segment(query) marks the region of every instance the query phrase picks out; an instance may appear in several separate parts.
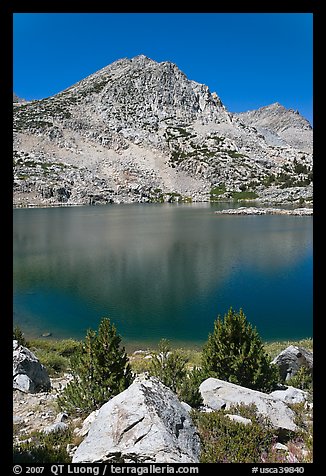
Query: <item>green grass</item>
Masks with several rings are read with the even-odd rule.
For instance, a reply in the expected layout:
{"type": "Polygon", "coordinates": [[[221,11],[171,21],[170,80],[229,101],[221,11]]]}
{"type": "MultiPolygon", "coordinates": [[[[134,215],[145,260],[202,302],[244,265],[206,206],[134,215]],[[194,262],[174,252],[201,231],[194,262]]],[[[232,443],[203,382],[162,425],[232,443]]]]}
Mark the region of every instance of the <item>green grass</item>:
{"type": "Polygon", "coordinates": [[[30,463],[34,464],[39,463],[71,463],[71,458],[66,451],[66,447],[72,438],[72,432],[69,428],[66,432],[55,432],[47,435],[41,432],[34,432],[29,435],[30,441],[13,446],[13,463],[30,463]]]}
{"type": "Polygon", "coordinates": [[[306,348],[308,350],[313,351],[313,339],[311,338],[305,338],[305,339],[289,341],[290,340],[284,341],[273,341],[264,343],[266,351],[270,356],[272,359],[274,358],[282,351],[290,345],[302,347],[306,348]]]}
{"type": "Polygon", "coordinates": [[[33,339],[28,342],[28,346],[31,351],[34,352],[37,357],[40,361],[47,369],[50,377],[56,377],[60,376],[70,368],[70,358],[74,353],[79,345],[78,341],[72,339],[60,340],[55,340],[51,339],[47,340],[43,339],[33,339]]]}
{"type": "Polygon", "coordinates": [[[250,191],[242,191],[238,192],[232,192],[232,198],[237,201],[238,200],[252,200],[258,197],[258,195],[256,192],[250,191]]]}
{"type": "MultiPolygon", "coordinates": [[[[34,352],[41,362],[47,369],[51,377],[56,377],[60,376],[70,368],[70,357],[73,355],[79,344],[77,340],[69,339],[60,340],[39,338],[28,340],[27,347],[34,352]]],[[[272,359],[289,345],[300,346],[312,351],[313,349],[313,341],[310,337],[305,339],[290,341],[279,341],[267,342],[264,344],[267,353],[272,359]]],[[[187,368],[199,367],[201,364],[201,350],[197,348],[178,348],[182,355],[184,355],[188,361],[187,368]]],[[[134,355],[130,352],[129,356],[131,365],[133,372],[138,373],[144,372],[148,370],[150,359],[146,359],[144,354],[140,354],[134,355]]],[[[146,354],[150,354],[158,349],[151,349],[146,354]]]]}
{"type": "Polygon", "coordinates": [[[211,200],[226,192],[226,188],[225,184],[221,184],[221,185],[213,187],[210,192],[210,196],[211,200]]]}

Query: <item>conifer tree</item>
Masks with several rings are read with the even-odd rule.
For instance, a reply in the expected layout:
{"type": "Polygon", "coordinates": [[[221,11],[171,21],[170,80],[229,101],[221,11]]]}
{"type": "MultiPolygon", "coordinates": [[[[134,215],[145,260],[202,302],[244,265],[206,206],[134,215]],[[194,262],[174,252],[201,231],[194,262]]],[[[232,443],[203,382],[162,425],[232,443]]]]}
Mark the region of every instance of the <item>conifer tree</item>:
{"type": "Polygon", "coordinates": [[[59,398],[58,402],[61,408],[69,412],[75,413],[76,411],[88,413],[98,408],[108,401],[110,397],[116,395],[124,390],[132,383],[133,377],[126,353],[124,347],[120,347],[121,339],[117,333],[115,327],[108,318],[103,318],[99,326],[98,332],[91,330],[88,331],[84,342],[81,343],[75,355],[71,360],[73,380],[68,384],[59,398]]]}
{"type": "Polygon", "coordinates": [[[161,339],[158,346],[158,352],[153,355],[150,366],[150,373],[158,378],[162,383],[170,388],[173,392],[177,392],[178,385],[183,380],[186,375],[186,366],[187,360],[179,351],[171,351],[169,341],[165,339],[161,339]]]}
{"type": "Polygon", "coordinates": [[[248,322],[241,308],[237,314],[231,307],[222,321],[220,315],[214,323],[214,329],[213,333],[209,335],[208,340],[203,349],[202,360],[202,368],[203,372],[206,377],[214,377],[247,387],[253,389],[267,392],[273,390],[278,380],[278,374],[277,367],[271,364],[271,360],[265,351],[263,343],[256,329],[248,322]]]}
{"type": "Polygon", "coordinates": [[[201,377],[201,372],[195,368],[188,372],[186,366],[188,360],[181,351],[171,349],[169,341],[165,339],[161,339],[158,346],[158,352],[153,355],[149,369],[149,373],[159,379],[163,384],[167,386],[183,401],[194,407],[197,407],[202,404],[202,398],[199,390],[199,386],[202,380],[201,377]]]}

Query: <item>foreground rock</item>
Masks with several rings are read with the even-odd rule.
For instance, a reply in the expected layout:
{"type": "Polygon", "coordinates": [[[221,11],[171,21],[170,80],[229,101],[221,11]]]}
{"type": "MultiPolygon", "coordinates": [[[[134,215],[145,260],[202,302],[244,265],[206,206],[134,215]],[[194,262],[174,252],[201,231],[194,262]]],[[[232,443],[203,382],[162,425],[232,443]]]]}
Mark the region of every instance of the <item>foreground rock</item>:
{"type": "Polygon", "coordinates": [[[199,389],[205,405],[215,410],[223,408],[228,409],[233,405],[240,404],[255,404],[257,408],[257,412],[264,416],[269,418],[274,427],[281,430],[297,431],[297,427],[294,422],[295,414],[284,402],[265,393],[243,387],[238,385],[214,378],[208,378],[200,385],[199,389]]]}
{"type": "Polygon", "coordinates": [[[51,388],[50,378],[46,369],[39,361],[35,355],[27,348],[18,344],[17,340],[13,340],[13,388],[28,393],[35,393],[39,391],[45,391],[51,388]]]}
{"type": "Polygon", "coordinates": [[[275,398],[279,399],[288,404],[304,403],[309,400],[309,395],[306,391],[290,386],[289,386],[284,389],[274,391],[268,394],[274,398],[275,398]]]}
{"type": "Polygon", "coordinates": [[[149,378],[142,376],[137,378],[129,388],[113,398],[101,407],[95,420],[91,425],[86,439],[80,444],[73,457],[72,463],[101,462],[108,461],[118,463],[199,463],[200,445],[199,436],[187,412],[172,391],[153,377],[149,378]]]}
{"type": "MultiPolygon", "coordinates": [[[[58,413],[57,398],[67,384],[72,378],[71,374],[64,374],[64,376],[50,379],[51,385],[51,389],[45,392],[29,393],[13,390],[13,416],[14,438],[14,444],[19,445],[22,440],[29,438],[32,433],[39,432],[49,433],[55,429],[63,429],[63,425],[56,425],[60,422],[69,424],[70,420],[65,413],[58,413]]],[[[73,423],[79,426],[82,424],[81,419],[75,419],[73,423]]]]}
{"type": "Polygon", "coordinates": [[[302,347],[291,345],[288,347],[275,357],[272,363],[278,366],[280,370],[281,378],[284,380],[288,380],[295,375],[301,367],[306,367],[311,373],[313,369],[313,352],[310,351],[302,347]]]}
{"type": "Polygon", "coordinates": [[[231,215],[284,215],[305,216],[309,216],[313,215],[313,208],[307,208],[285,209],[275,208],[269,207],[265,208],[261,207],[240,207],[238,208],[215,211],[215,214],[226,215],[224,214],[231,215]]]}
{"type": "Polygon", "coordinates": [[[81,428],[75,428],[74,431],[75,434],[80,437],[85,437],[88,433],[91,426],[95,420],[98,414],[99,410],[94,410],[93,412],[89,414],[87,418],[84,420],[81,428]]]}

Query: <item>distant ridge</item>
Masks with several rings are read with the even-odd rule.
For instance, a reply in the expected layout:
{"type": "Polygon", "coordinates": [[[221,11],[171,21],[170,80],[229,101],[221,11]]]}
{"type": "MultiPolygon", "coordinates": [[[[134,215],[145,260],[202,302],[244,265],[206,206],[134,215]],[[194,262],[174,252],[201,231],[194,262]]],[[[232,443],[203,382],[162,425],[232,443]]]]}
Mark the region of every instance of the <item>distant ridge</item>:
{"type": "Polygon", "coordinates": [[[26,102],[25,100],[19,97],[13,92],[13,103],[19,103],[26,102]]]}
{"type": "Polygon", "coordinates": [[[260,132],[264,133],[264,129],[279,136],[283,143],[301,149],[311,152],[313,144],[312,127],[308,120],[303,117],[299,112],[292,109],[287,109],[277,102],[276,103],[260,108],[259,109],[237,114],[237,115],[246,125],[253,126],[260,132]]]}

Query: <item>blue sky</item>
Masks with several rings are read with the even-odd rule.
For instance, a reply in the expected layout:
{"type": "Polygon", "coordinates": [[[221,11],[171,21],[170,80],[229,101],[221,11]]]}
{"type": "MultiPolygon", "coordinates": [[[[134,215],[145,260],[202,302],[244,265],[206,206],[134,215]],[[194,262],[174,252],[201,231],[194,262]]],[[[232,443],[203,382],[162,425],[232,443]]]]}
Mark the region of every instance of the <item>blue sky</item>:
{"type": "Polygon", "coordinates": [[[14,90],[17,95],[29,100],[47,97],[61,91],[87,76],[118,59],[143,54],[156,61],[172,61],[191,79],[207,85],[218,94],[229,111],[236,112],[245,111],[278,102],[289,108],[296,109],[312,123],[312,107],[313,15],[309,13],[19,13],[14,15],[13,61],[14,71],[14,90]]]}

